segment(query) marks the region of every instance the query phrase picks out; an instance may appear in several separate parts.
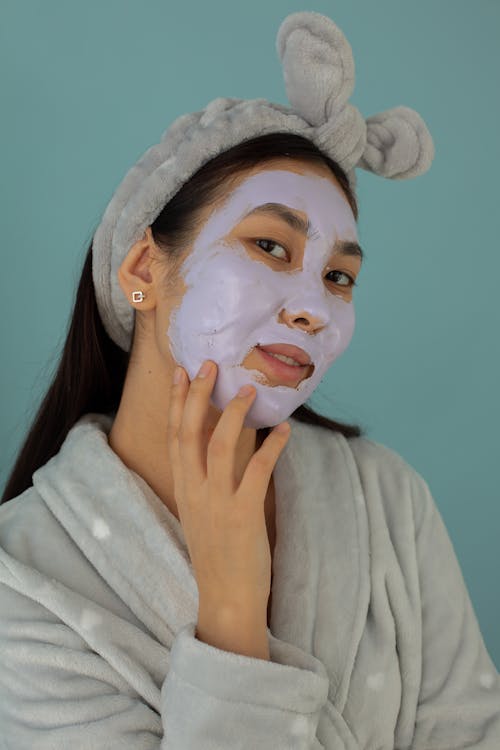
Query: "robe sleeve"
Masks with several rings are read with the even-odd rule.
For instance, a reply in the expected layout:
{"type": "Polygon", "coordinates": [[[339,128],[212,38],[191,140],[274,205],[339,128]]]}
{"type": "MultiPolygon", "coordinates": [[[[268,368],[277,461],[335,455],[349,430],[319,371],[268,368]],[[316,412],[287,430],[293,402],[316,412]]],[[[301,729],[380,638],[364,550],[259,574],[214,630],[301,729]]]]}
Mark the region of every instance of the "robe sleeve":
{"type": "Polygon", "coordinates": [[[269,633],[271,661],[253,658],[218,649],[195,638],[195,624],[190,624],[180,631],[172,648],[170,669],[162,689],[162,713],[171,742],[164,747],[170,750],[229,750],[252,748],[275,750],[315,750],[322,747],[315,737],[320,712],[327,699],[329,681],[323,664],[313,656],[289,644],[284,644],[269,633]],[[293,665],[285,663],[285,658],[293,661],[293,665]]]}
{"type": "MultiPolygon", "coordinates": [[[[486,648],[480,629],[453,546],[442,518],[425,480],[419,475],[415,512],[417,518],[416,547],[420,586],[422,627],[422,671],[412,750],[500,750],[500,676],[486,648]]],[[[492,571],[492,590],[498,597],[497,572],[492,571]]]]}
{"type": "MultiPolygon", "coordinates": [[[[234,750],[248,748],[263,750],[311,750],[320,747],[315,737],[320,711],[327,699],[329,681],[323,665],[314,656],[270,636],[271,662],[217,649],[195,638],[196,623],[190,623],[180,630],[171,646],[169,665],[163,682],[156,686],[140,664],[131,660],[126,654],[109,651],[106,659],[72,627],[36,599],[40,588],[39,573],[12,557],[0,547],[0,748],[7,750],[192,750],[234,750]],[[145,700],[123,676],[123,667],[147,688],[151,701],[145,700]],[[280,664],[280,658],[286,655],[288,661],[280,664]]],[[[144,644],[161,658],[163,647],[156,642],[150,645],[144,644]]],[[[110,618],[109,627],[119,627],[119,618],[110,618]]]]}

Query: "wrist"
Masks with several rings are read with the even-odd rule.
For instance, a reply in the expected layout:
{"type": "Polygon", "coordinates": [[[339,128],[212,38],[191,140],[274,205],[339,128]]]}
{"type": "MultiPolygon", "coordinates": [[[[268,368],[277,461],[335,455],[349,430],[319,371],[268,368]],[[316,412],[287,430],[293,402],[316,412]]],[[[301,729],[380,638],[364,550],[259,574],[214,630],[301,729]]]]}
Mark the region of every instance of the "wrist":
{"type": "Polygon", "coordinates": [[[270,659],[266,617],[266,611],[244,609],[233,604],[217,604],[219,605],[201,603],[199,608],[197,625],[195,637],[199,640],[220,649],[244,655],[255,658],[270,659]]]}

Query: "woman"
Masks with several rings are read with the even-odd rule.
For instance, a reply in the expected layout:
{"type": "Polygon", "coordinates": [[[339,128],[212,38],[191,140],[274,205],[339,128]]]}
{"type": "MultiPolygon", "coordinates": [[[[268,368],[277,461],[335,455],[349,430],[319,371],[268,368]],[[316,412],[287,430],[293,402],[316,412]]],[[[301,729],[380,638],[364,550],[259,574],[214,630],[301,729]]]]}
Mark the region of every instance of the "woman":
{"type": "Polygon", "coordinates": [[[289,15],[279,29],[278,45],[295,114],[264,101],[214,100],[203,112],[181,117],[127,175],[105,212],[85,262],[61,364],[7,483],[0,515],[0,722],[6,747],[23,748],[265,748],[499,748],[500,738],[500,679],[486,649],[449,537],[425,480],[395,452],[362,436],[360,428],[318,416],[303,404],[350,342],[354,329],[353,290],[364,257],[357,241],[354,164],[388,176],[413,176],[427,170],[433,155],[429,133],[415,112],[400,107],[392,139],[367,139],[367,126],[345,102],[352,87],[353,64],[345,38],[329,18],[307,12],[289,15]],[[330,72],[318,67],[330,50],[330,72]],[[415,128],[403,149],[409,123],[415,128]]]}

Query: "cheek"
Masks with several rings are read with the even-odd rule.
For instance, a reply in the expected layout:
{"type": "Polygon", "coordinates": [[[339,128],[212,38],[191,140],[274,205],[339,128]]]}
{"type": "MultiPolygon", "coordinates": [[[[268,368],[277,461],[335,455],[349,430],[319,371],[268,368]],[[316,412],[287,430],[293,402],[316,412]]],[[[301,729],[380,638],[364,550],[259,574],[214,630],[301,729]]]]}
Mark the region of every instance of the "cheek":
{"type": "Polygon", "coordinates": [[[174,335],[175,337],[174,328],[172,325],[173,316],[175,309],[169,300],[156,304],[154,323],[154,336],[157,349],[162,354],[171,354],[170,343],[174,335]]]}
{"type": "MultiPolygon", "coordinates": [[[[214,253],[209,262],[192,269],[186,277],[187,289],[182,302],[182,307],[196,316],[198,326],[204,318],[211,326],[230,319],[235,321],[245,314],[252,313],[258,316],[264,300],[275,298],[276,293],[271,283],[273,272],[263,264],[249,259],[236,249],[214,253]]],[[[276,278],[274,286],[279,286],[279,279],[276,278]]]]}
{"type": "Polygon", "coordinates": [[[225,268],[216,264],[208,264],[187,289],[179,303],[172,311],[171,319],[174,327],[177,331],[189,332],[207,335],[213,335],[226,330],[231,323],[237,323],[247,311],[252,310],[248,303],[254,296],[249,281],[240,275],[234,275],[225,268]]]}

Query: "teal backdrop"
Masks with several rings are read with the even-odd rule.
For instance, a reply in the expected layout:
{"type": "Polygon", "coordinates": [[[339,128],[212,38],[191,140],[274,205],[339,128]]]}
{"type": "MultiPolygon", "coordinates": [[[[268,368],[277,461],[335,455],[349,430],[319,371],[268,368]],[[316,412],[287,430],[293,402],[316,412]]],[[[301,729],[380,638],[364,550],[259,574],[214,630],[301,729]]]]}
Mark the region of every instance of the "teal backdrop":
{"type": "Polygon", "coordinates": [[[359,239],[367,255],[355,294],[357,322],[353,340],[308,403],[319,412],[364,426],[368,437],[394,449],[425,477],[447,526],[490,654],[500,670],[500,492],[497,471],[500,461],[499,171],[500,157],[500,3],[496,0],[357,1],[227,0],[170,2],[166,0],[63,0],[2,0],[0,18],[1,109],[1,336],[1,490],[24,435],[53,374],[63,341],[85,252],[108,201],[127,170],[179,114],[200,110],[214,97],[263,98],[289,105],[274,42],[279,24],[291,11],[312,10],[328,15],[340,26],[353,48],[357,79],[351,100],[365,117],[400,104],[414,108],[423,116],[435,141],[436,156],[429,173],[409,181],[392,181],[358,170],[359,239]]]}

